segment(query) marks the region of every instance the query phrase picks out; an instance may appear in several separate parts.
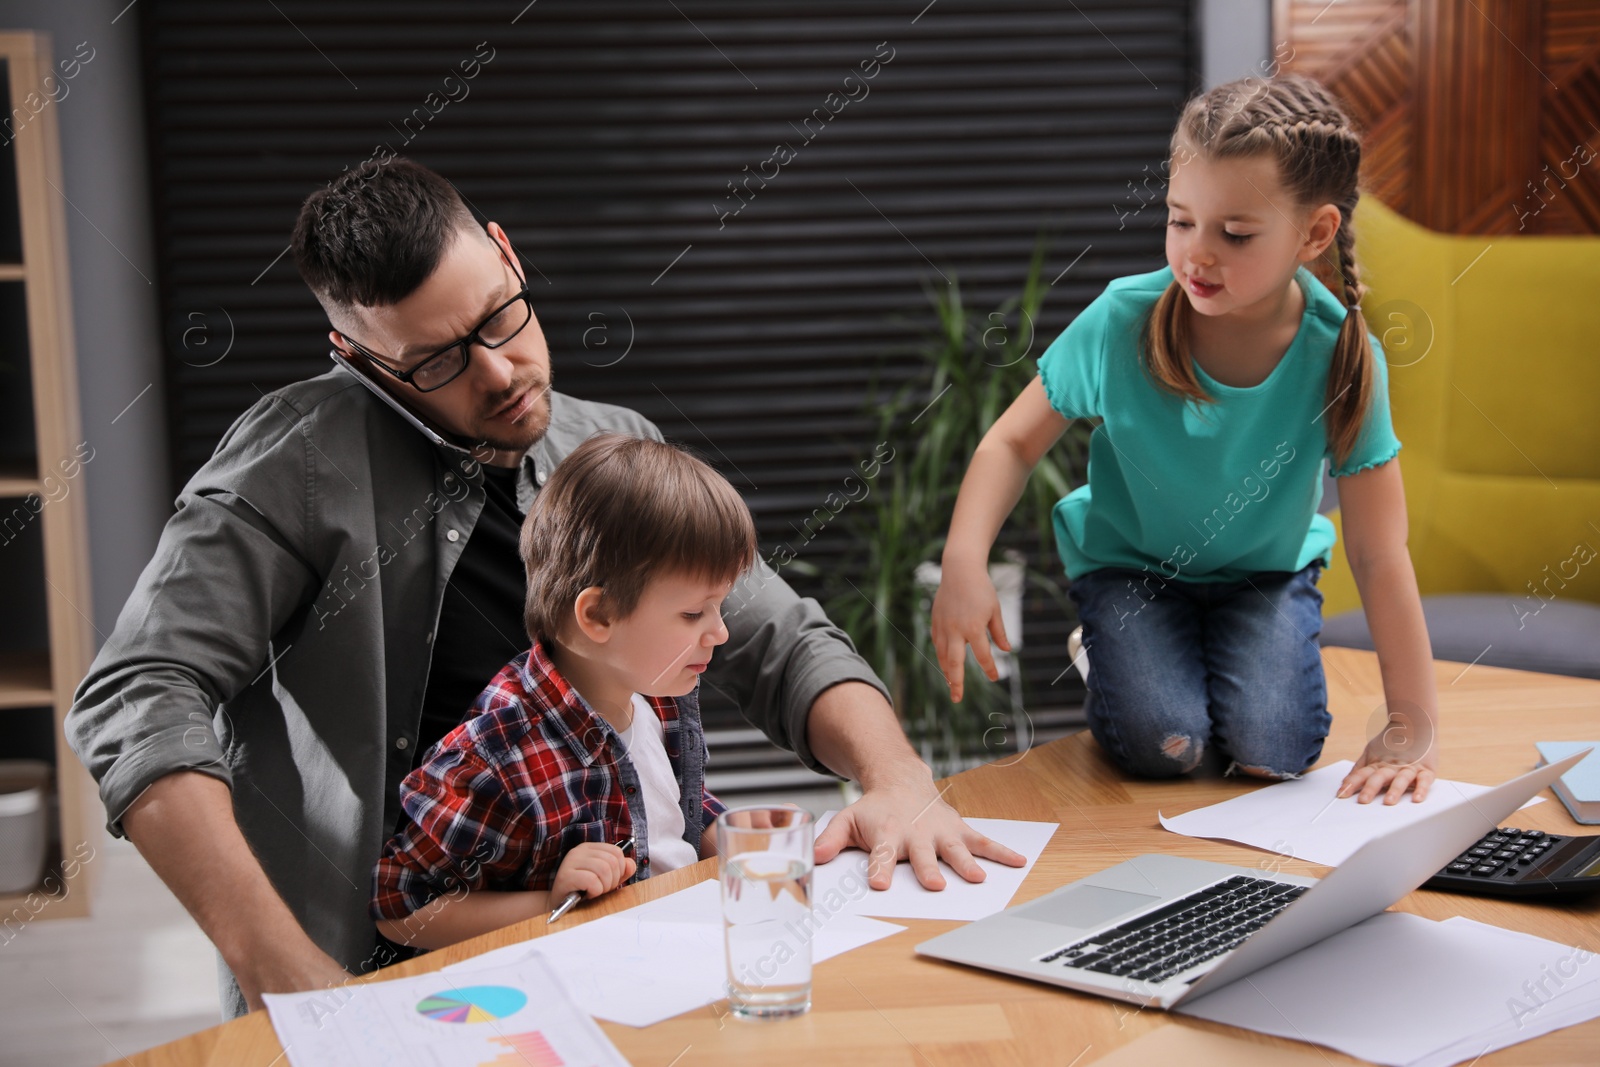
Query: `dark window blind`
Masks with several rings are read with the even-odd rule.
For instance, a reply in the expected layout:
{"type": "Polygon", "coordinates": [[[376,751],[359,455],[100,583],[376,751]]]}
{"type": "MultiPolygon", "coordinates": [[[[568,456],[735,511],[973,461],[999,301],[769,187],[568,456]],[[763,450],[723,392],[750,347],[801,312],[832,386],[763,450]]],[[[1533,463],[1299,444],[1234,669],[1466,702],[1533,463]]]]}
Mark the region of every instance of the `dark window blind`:
{"type": "MultiPolygon", "coordinates": [[[[1048,230],[1050,290],[1036,354],[1112,278],[1162,265],[1158,170],[1179,106],[1196,84],[1191,5],[1187,0],[1044,2],[708,2],[697,0],[379,3],[334,0],[228,3],[154,0],[141,4],[174,472],[178,484],[203,462],[228,424],[265,391],[327,368],[324,318],[285,253],[299,202],[342,169],[395,151],[448,175],[481,213],[505,226],[526,262],[561,390],[636,408],[719,467],[747,497],[767,548],[790,540],[875,442],[869,391],[919,379],[915,342],[933,323],[923,285],[957,276],[971,306],[986,311],[1020,289],[1037,235],[1048,230]]],[[[1073,702],[1062,611],[1042,600],[1028,607],[1024,669],[1035,705],[1073,702]]],[[[808,542],[801,557],[825,570],[850,558],[849,546],[829,529],[808,542]]]]}

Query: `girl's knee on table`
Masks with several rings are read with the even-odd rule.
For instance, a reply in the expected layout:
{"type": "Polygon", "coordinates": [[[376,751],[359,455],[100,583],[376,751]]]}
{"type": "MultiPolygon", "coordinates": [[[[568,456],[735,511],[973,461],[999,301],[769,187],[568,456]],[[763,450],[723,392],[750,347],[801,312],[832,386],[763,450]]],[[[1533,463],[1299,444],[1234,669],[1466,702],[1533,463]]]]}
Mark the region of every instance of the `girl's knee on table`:
{"type": "Polygon", "coordinates": [[[1225,774],[1281,781],[1298,778],[1315,763],[1320,756],[1331,720],[1324,708],[1319,706],[1290,721],[1256,720],[1237,737],[1229,737],[1221,746],[1229,760],[1225,774]]]}
{"type": "Polygon", "coordinates": [[[1114,719],[1103,712],[1092,695],[1086,706],[1092,734],[1119,768],[1134,776],[1148,778],[1170,778],[1191,772],[1200,764],[1210,740],[1210,732],[1192,716],[1122,716],[1114,719]]]}
{"type": "Polygon", "coordinates": [[[1144,778],[1170,778],[1190,773],[1198,767],[1203,757],[1209,738],[1180,730],[1175,730],[1159,738],[1141,741],[1133,748],[1124,752],[1122,759],[1115,760],[1127,773],[1144,778]]]}

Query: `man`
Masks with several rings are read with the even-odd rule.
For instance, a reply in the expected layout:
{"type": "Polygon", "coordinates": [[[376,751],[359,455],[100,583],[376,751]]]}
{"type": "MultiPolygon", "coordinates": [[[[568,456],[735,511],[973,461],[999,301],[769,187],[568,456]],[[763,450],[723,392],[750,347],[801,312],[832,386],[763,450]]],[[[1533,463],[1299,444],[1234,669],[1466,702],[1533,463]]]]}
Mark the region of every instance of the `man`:
{"type": "MultiPolygon", "coordinates": [[[[72,745],[99,783],[113,833],[127,834],[220,950],[225,1015],[260,1006],[260,993],[315,988],[388,962],[366,912],[371,867],[400,816],[397,785],[424,752],[458,722],[486,681],[521,649],[525,580],[515,541],[523,514],[555,465],[590,434],[604,429],[661,437],[639,414],[554,393],[549,355],[514,249],[498,225],[478,226],[449,182],[417,164],[398,159],[349,171],[305,202],[294,232],[296,261],[334,326],[328,337],[346,367],[275,392],[242,416],[182,492],[156,552],[78,694],[66,724],[72,745]]],[[[761,566],[743,578],[725,607],[730,637],[704,681],[732,695],[749,718],[809,765],[859,780],[865,795],[832,823],[816,844],[819,862],[850,845],[909,861],[924,886],[942,889],[936,854],[969,881],[983,878],[973,854],[1019,865],[1023,858],[972,830],[939,798],[928,769],[911,751],[875,676],[818,608],[761,566]]],[[[885,889],[892,867],[878,862],[870,884],[885,889]]]]}

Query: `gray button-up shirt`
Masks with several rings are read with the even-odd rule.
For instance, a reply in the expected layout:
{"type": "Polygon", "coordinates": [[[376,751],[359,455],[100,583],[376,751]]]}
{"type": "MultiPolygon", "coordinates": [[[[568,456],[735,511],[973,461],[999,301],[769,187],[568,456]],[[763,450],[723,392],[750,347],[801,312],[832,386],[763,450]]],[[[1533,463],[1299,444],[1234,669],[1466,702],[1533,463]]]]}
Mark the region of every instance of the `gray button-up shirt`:
{"type": "MultiPolygon", "coordinates": [[[[376,931],[367,915],[371,870],[398,815],[398,784],[412,765],[442,594],[485,502],[481,469],[465,454],[434,445],[340,369],[267,395],[240,418],[181,492],[152,559],[81,686],[66,722],[68,741],[99,784],[114,835],[128,806],[156,779],[181,769],[204,771],[230,784],[237,821],[270,879],[314,941],[353,973],[373,969],[376,931]]],[[[883,686],[813,600],[800,598],[769,568],[760,563],[736,585],[725,607],[730,634],[702,681],[730,695],[755,725],[816,769],[804,729],[812,702],[829,686],[852,679],[883,686]]],[[[606,429],[661,439],[658,428],[635,412],[552,393],[550,430],[525,456],[518,482],[518,504],[526,510],[551,470],[584,439],[606,429]]],[[[229,975],[224,974],[224,1011],[237,1014],[245,1007],[229,975]]]]}

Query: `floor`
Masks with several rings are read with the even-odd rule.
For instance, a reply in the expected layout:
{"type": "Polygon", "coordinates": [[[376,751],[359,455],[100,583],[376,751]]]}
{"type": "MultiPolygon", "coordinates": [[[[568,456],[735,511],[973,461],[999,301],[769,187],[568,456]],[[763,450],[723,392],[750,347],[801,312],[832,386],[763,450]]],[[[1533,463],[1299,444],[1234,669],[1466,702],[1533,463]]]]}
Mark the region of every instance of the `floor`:
{"type": "Polygon", "coordinates": [[[0,1065],[48,1064],[70,1067],[104,1064],[220,1022],[216,985],[215,955],[208,940],[129,842],[103,837],[91,862],[98,867],[90,919],[49,919],[47,910],[20,928],[7,928],[0,955],[0,1065]]]}
{"type": "MultiPolygon", "coordinates": [[[[92,863],[97,867],[90,918],[50,920],[45,912],[25,925],[0,932],[0,1067],[27,1067],[47,1063],[60,1067],[90,1067],[111,1062],[219,1023],[214,950],[207,939],[130,843],[107,837],[98,842],[92,863]]],[[[837,785],[821,789],[739,795],[737,803],[793,802],[819,815],[845,801],[837,785]]]]}

